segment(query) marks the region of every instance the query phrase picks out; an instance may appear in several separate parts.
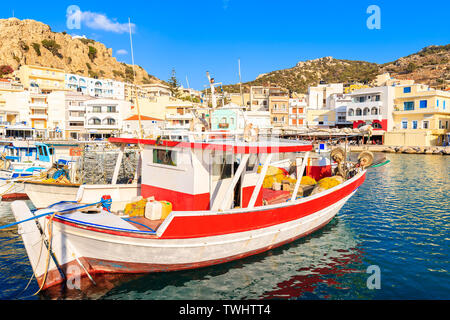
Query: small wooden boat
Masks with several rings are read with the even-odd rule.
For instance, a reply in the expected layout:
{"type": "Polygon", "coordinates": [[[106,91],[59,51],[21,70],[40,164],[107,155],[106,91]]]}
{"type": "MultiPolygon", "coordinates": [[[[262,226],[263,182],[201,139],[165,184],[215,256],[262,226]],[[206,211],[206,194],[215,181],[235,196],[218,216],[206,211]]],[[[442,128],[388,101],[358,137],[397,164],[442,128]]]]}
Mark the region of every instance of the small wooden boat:
{"type": "Polygon", "coordinates": [[[301,177],[304,175],[312,145],[289,140],[274,140],[270,139],[248,142],[240,137],[228,137],[222,140],[193,139],[169,140],[162,139],[142,139],[110,138],[110,142],[121,145],[136,144],[142,147],[141,180],[141,196],[151,202],[150,198],[171,203],[172,210],[167,217],[155,219],[147,215],[127,216],[121,204],[109,203],[110,194],[102,193],[89,205],[72,202],[59,203],[32,213],[23,201],[12,202],[12,210],[17,221],[35,275],[40,287],[44,289],[82,277],[91,277],[96,274],[109,273],[127,274],[170,271],[197,268],[223,263],[263,252],[303,237],[321,228],[331,221],[346,202],[364,182],[366,175],[365,167],[356,165],[342,182],[322,192],[302,193],[301,177]],[[269,167],[273,164],[288,159],[296,166],[296,179],[288,188],[288,197],[265,193],[263,186],[269,167]],[[267,195],[271,197],[270,204],[263,198],[267,195]]]}

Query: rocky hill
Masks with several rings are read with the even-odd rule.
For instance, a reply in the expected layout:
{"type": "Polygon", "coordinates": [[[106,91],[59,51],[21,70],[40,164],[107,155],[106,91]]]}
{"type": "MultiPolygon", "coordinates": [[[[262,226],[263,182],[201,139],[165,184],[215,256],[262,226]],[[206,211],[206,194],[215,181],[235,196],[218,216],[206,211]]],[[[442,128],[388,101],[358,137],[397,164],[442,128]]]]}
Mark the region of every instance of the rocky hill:
{"type": "MultiPolygon", "coordinates": [[[[0,65],[9,65],[15,70],[25,64],[51,67],[63,69],[68,73],[74,73],[91,77],[106,78],[132,82],[134,75],[132,66],[118,61],[112,54],[112,49],[97,41],[81,38],[72,38],[70,34],[53,32],[48,25],[34,20],[21,20],[14,18],[0,19],[0,65]]],[[[161,82],[160,80],[149,74],[141,67],[136,66],[136,83],[140,84],[161,82]]]]}
{"type": "MultiPolygon", "coordinates": [[[[311,60],[298,62],[294,67],[275,71],[259,75],[255,80],[249,82],[243,83],[244,91],[247,92],[250,86],[270,84],[280,86],[298,93],[306,93],[309,86],[316,86],[321,80],[330,83],[335,83],[340,82],[347,84],[358,82],[368,83],[375,79],[376,75],[383,73],[388,72],[393,76],[400,79],[413,79],[417,82],[427,84],[433,87],[444,88],[450,86],[450,45],[443,46],[430,46],[425,48],[418,52],[389,63],[379,64],[369,62],[338,59],[327,57],[311,60]]],[[[227,85],[222,88],[229,92],[239,92],[239,84],[227,85]]]]}
{"type": "Polygon", "coordinates": [[[399,79],[413,79],[417,82],[426,84],[437,88],[444,89],[450,85],[450,44],[440,46],[429,46],[416,53],[400,58],[395,61],[380,65],[380,73],[388,72],[392,75],[399,79]]]}

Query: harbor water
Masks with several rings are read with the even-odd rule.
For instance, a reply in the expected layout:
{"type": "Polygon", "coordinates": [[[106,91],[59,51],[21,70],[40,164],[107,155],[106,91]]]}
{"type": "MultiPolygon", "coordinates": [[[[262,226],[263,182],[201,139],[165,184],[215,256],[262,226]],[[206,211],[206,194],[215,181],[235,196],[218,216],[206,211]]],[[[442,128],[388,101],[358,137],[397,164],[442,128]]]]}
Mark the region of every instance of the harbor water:
{"type": "MultiPolygon", "coordinates": [[[[450,157],[431,155],[385,154],[391,162],[383,167],[369,169],[365,182],[331,222],[327,226],[311,235],[265,253],[220,265],[200,269],[166,273],[149,274],[137,277],[123,277],[118,281],[107,280],[99,281],[96,289],[69,296],[76,299],[150,299],[157,300],[180,299],[391,299],[450,299],[449,255],[450,251],[450,157]]],[[[31,279],[32,270],[21,239],[14,228],[8,231],[0,231],[0,299],[49,299],[45,293],[33,294],[39,289],[35,279],[31,279]]],[[[14,221],[9,204],[3,203],[0,208],[0,226],[14,221]]],[[[50,298],[69,298],[66,294],[50,298]]]]}

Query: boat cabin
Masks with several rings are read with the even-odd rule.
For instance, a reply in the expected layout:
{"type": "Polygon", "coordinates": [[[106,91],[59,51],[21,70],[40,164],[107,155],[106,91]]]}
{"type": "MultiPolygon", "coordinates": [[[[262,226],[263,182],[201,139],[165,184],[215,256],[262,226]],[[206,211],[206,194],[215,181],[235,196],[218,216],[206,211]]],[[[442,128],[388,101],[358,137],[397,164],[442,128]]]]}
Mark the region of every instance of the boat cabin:
{"type": "Polygon", "coordinates": [[[263,205],[263,181],[269,166],[276,164],[281,165],[301,161],[305,152],[312,150],[312,145],[290,140],[263,140],[252,142],[246,142],[238,138],[212,139],[193,141],[192,136],[186,141],[115,138],[108,139],[111,143],[132,144],[139,144],[143,146],[142,159],[141,195],[145,198],[154,196],[156,200],[163,200],[171,202],[175,211],[218,210],[227,210],[239,207],[244,208],[263,205]]]}
{"type": "Polygon", "coordinates": [[[25,141],[16,141],[4,146],[1,152],[2,156],[4,156],[6,160],[9,160],[13,162],[32,162],[36,161],[47,162],[51,162],[52,158],[54,154],[54,148],[50,147],[43,143],[37,142],[32,144],[25,141]]]}

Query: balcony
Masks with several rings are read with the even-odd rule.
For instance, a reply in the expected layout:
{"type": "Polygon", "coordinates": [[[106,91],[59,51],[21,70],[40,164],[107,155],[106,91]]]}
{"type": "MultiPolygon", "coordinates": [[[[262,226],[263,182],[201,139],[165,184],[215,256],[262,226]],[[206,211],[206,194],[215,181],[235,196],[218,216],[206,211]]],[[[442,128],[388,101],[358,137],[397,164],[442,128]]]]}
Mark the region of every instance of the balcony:
{"type": "Polygon", "coordinates": [[[351,116],[347,114],[347,118],[346,116],[347,121],[361,121],[372,120],[370,121],[376,120],[381,121],[383,118],[383,116],[379,114],[375,115],[367,114],[369,115],[355,115],[351,116]]]}
{"type": "Polygon", "coordinates": [[[48,108],[48,104],[47,104],[43,102],[35,102],[33,103],[29,103],[29,107],[33,109],[46,109],[48,108]]]}
{"type": "Polygon", "coordinates": [[[39,114],[32,114],[29,116],[31,120],[32,119],[43,119],[47,120],[48,119],[48,115],[46,114],[41,114],[37,113],[39,114]]]}
{"type": "Polygon", "coordinates": [[[271,113],[285,114],[289,112],[287,108],[272,108],[271,113]]]}
{"type": "Polygon", "coordinates": [[[193,119],[193,115],[188,113],[189,114],[166,114],[166,120],[191,120],[193,119]]]}

